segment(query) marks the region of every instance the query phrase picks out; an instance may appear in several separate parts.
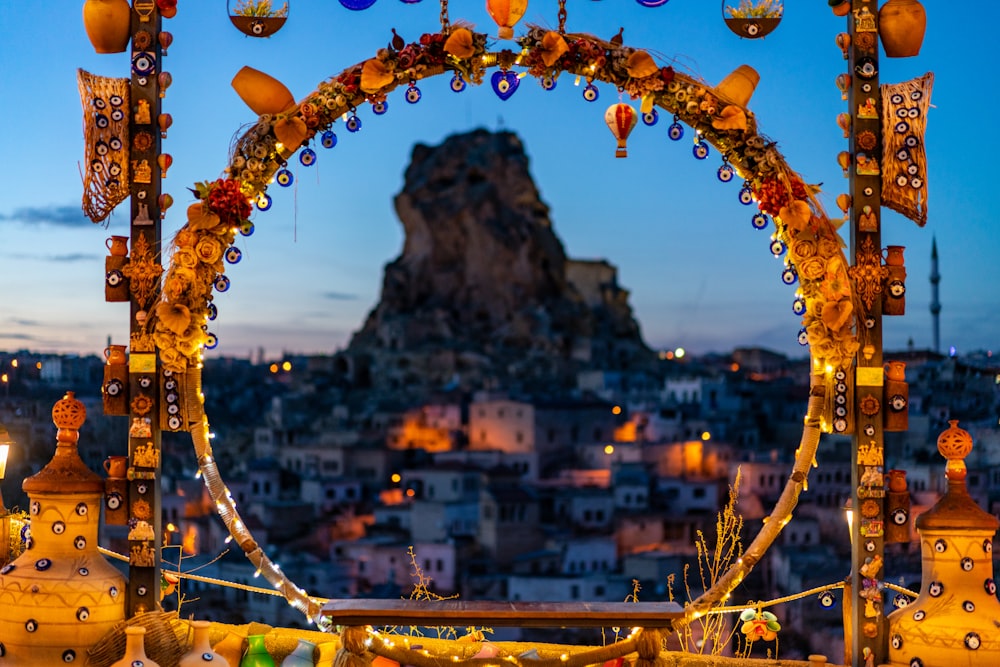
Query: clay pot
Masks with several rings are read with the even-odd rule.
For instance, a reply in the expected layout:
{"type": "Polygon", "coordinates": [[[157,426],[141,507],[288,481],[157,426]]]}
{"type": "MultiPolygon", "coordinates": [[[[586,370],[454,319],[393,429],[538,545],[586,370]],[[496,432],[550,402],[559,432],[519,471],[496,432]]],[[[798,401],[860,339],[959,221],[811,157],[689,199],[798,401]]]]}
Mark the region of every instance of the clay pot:
{"type": "Polygon", "coordinates": [[[744,64],[740,66],[722,80],[715,89],[719,97],[743,107],[747,106],[760,77],[758,72],[748,65],[744,64]]]}
{"type": "Polygon", "coordinates": [[[123,257],[128,254],[128,249],[127,245],[129,238],[126,236],[110,236],[106,241],[106,246],[108,249],[111,256],[123,257]]]}
{"type": "Polygon", "coordinates": [[[270,114],[278,114],[293,106],[295,101],[291,93],[286,86],[276,79],[265,73],[245,65],[234,77],[231,84],[234,89],[251,110],[259,115],[270,114]]]}
{"type": "Polygon", "coordinates": [[[879,34],[887,57],[910,57],[918,55],[923,42],[926,26],[926,13],[924,8],[918,0],[888,0],[879,11],[879,34]]]}
{"type": "Polygon", "coordinates": [[[123,345],[111,345],[105,348],[104,352],[106,359],[108,365],[125,364],[127,361],[127,347],[123,345]]]}
{"type": "Polygon", "coordinates": [[[889,380],[898,381],[905,381],[905,362],[897,361],[889,361],[884,364],[886,375],[889,380]]]}
{"type": "Polygon", "coordinates": [[[111,667],[131,667],[138,664],[147,667],[159,667],[158,664],[151,660],[146,654],[144,648],[144,637],[146,633],[146,627],[136,625],[125,627],[126,639],[126,646],[124,656],[118,661],[112,664],[111,667]]]}
{"type": "Polygon", "coordinates": [[[103,463],[104,468],[110,478],[123,479],[126,475],[128,464],[128,458],[125,456],[108,456],[103,463]]]}
{"type": "Polygon", "coordinates": [[[884,249],[883,253],[885,260],[887,266],[904,266],[904,254],[905,246],[891,245],[884,249]]]}
{"type": "Polygon", "coordinates": [[[131,34],[131,8],[127,0],[86,0],[83,7],[83,22],[87,35],[95,50],[99,54],[121,53],[126,50],[131,34]]]}
{"type": "Polygon", "coordinates": [[[314,667],[315,663],[313,659],[315,648],[315,644],[304,639],[299,639],[297,646],[291,653],[289,653],[281,663],[281,667],[314,667]]]}
{"type": "Polygon", "coordinates": [[[247,636],[248,644],[248,648],[240,663],[240,667],[276,667],[274,660],[270,655],[265,646],[265,635],[258,634],[247,636]]]}
{"type": "Polygon", "coordinates": [[[851,13],[851,2],[844,0],[830,0],[829,3],[834,15],[843,17],[851,13]]]}
{"type": "Polygon", "coordinates": [[[230,667],[229,662],[221,655],[213,651],[209,641],[209,633],[211,626],[210,621],[190,621],[193,634],[192,648],[182,657],[179,663],[179,667],[198,667],[202,665],[211,665],[211,667],[230,667]]]}
{"type": "Polygon", "coordinates": [[[902,493],[907,491],[906,470],[893,469],[888,471],[888,486],[890,491],[896,493],[902,493]]]}

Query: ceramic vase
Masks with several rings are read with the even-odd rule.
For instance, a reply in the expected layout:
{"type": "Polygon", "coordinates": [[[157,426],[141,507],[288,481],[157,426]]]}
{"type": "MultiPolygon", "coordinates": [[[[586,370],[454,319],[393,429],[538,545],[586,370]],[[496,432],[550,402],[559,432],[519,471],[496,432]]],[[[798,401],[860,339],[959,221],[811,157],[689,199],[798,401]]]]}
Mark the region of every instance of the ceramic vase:
{"type": "Polygon", "coordinates": [[[265,73],[245,65],[233,78],[231,84],[233,88],[250,109],[259,115],[270,114],[278,114],[294,105],[295,101],[291,93],[286,86],[276,79],[265,73]]]}
{"type": "Polygon", "coordinates": [[[924,8],[918,0],[888,0],[879,11],[879,34],[887,57],[910,57],[918,55],[921,47],[926,27],[926,13],[924,8]]]}
{"type": "Polygon", "coordinates": [[[146,633],[146,628],[141,626],[129,626],[125,628],[126,638],[126,645],[125,652],[122,658],[110,666],[113,667],[159,667],[159,665],[148,657],[145,652],[144,645],[144,637],[146,633]]]}
{"type": "Polygon", "coordinates": [[[275,662],[266,649],[264,640],[266,635],[251,635],[247,637],[248,643],[248,648],[240,663],[240,667],[276,667],[275,662]]]}
{"type": "Polygon", "coordinates": [[[83,7],[83,21],[88,38],[98,54],[120,53],[126,50],[131,34],[131,8],[127,0],[86,0],[83,7]]]}
{"type": "Polygon", "coordinates": [[[281,667],[314,667],[315,663],[313,659],[315,647],[315,644],[304,639],[300,639],[296,648],[281,662],[281,667]]]}
{"type": "Polygon", "coordinates": [[[229,662],[219,654],[214,652],[209,641],[209,633],[211,625],[210,621],[190,621],[193,634],[192,648],[180,659],[179,667],[198,667],[209,664],[215,667],[230,667],[229,662]]]}

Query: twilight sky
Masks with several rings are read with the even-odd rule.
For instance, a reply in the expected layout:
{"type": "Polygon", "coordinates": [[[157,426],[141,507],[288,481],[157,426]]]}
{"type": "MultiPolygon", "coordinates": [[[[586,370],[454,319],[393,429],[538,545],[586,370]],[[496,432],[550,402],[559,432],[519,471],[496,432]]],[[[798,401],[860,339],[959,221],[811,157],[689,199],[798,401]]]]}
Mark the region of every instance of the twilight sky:
{"type": "MultiPolygon", "coordinates": [[[[212,328],[221,342],[212,354],[243,356],[262,347],[270,358],[287,352],[331,352],[343,346],[378,299],[383,266],[402,249],[401,228],[391,207],[414,143],[436,144],[449,134],[482,127],[517,131],[526,145],[533,174],[569,257],[606,258],[616,265],[648,343],[657,348],[684,347],[694,352],[725,351],[737,345],[760,345],[798,356],[798,319],[791,311],[793,289],[780,283],[780,264],[768,251],[769,234],[750,227],[752,209],[737,202],[738,182],[718,182],[719,154],[700,162],[691,155],[691,128],[678,143],[667,138],[668,118],[636,127],[629,142],[629,159],[614,159],[614,140],[603,122],[604,109],[619,99],[616,91],[602,83],[598,102],[587,103],[568,74],[548,93],[529,77],[510,100],[501,101],[487,84],[453,94],[445,76],[422,81],[422,101],[407,105],[401,89],[392,94],[384,117],[360,108],[363,130],[352,135],[338,122],[339,145],[330,150],[315,145],[319,161],[308,169],[292,159],[295,187],[271,187],[272,210],[255,214],[256,233],[238,241],[245,259],[227,270],[233,288],[215,299],[221,313],[212,328]]],[[[127,204],[118,207],[106,231],[82,215],[80,165],[84,151],[76,68],[107,76],[128,77],[128,54],[95,55],[86,37],[77,3],[0,2],[0,143],[5,149],[0,171],[0,349],[100,353],[108,340],[127,342],[128,306],[103,301],[105,238],[128,233],[127,204]]],[[[906,246],[908,315],[885,320],[886,348],[931,347],[929,261],[932,236],[937,236],[942,277],[942,347],[956,346],[960,352],[1000,348],[1000,235],[990,213],[996,206],[992,169],[999,142],[991,118],[1000,103],[995,74],[994,27],[974,2],[959,15],[945,11],[946,3],[927,1],[928,31],[920,57],[881,60],[881,82],[899,82],[934,70],[936,78],[927,135],[930,219],[924,229],[886,209],[882,243],[906,246]]],[[[350,12],[335,0],[291,0],[288,24],[270,40],[245,37],[229,24],[223,1],[181,0],[177,17],[163,22],[175,38],[163,67],[174,76],[163,105],[175,120],[163,147],[175,160],[163,187],[176,199],[163,225],[167,241],[182,223],[193,183],[220,177],[232,138],[255,119],[228,84],[241,65],[250,65],[281,79],[300,100],[321,81],[371,56],[391,39],[393,27],[409,42],[440,28],[438,3],[379,0],[368,11],[350,12]]],[[[847,107],[833,81],[847,66],[833,37],[847,25],[820,0],[789,2],[782,25],[764,40],[741,40],[723,24],[720,2],[676,0],[654,9],[630,0],[569,0],[567,30],[610,38],[623,25],[625,42],[714,84],[743,62],[762,74],[751,104],[761,132],[776,140],[792,167],[811,183],[823,183],[822,201],[830,215],[840,215],[833,198],[848,188],[835,157],[847,144],[834,119],[847,107]]],[[[466,20],[482,31],[497,34],[481,0],[451,0],[451,21],[466,20]]],[[[556,27],[557,2],[533,0],[517,31],[532,23],[556,27]]]]}

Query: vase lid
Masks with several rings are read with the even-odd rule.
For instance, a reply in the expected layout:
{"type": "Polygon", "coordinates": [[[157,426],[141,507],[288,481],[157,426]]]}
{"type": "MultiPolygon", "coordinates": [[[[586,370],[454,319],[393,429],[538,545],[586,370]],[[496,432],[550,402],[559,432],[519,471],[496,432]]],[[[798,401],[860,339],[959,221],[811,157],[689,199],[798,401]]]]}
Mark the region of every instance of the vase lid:
{"type": "Polygon", "coordinates": [[[74,392],[69,391],[61,400],[57,401],[52,411],[53,422],[58,427],[56,451],[49,463],[39,472],[23,481],[21,489],[30,495],[36,493],[102,493],[104,489],[103,479],[88,468],[80,458],[77,448],[79,437],[79,430],[86,418],[86,409],[83,403],[76,399],[74,392]]]}

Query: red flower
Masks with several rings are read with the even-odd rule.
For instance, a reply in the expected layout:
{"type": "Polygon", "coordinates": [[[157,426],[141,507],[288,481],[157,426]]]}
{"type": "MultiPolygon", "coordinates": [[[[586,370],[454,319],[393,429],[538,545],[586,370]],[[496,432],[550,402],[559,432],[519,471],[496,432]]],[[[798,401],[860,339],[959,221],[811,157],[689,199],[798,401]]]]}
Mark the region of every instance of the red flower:
{"type": "Polygon", "coordinates": [[[164,10],[172,9],[176,9],[177,4],[177,0],[156,0],[156,4],[159,10],[163,11],[164,10]]]}
{"type": "Polygon", "coordinates": [[[669,66],[661,68],[660,72],[661,78],[664,83],[669,83],[674,79],[675,73],[672,67],[669,66]]]}

